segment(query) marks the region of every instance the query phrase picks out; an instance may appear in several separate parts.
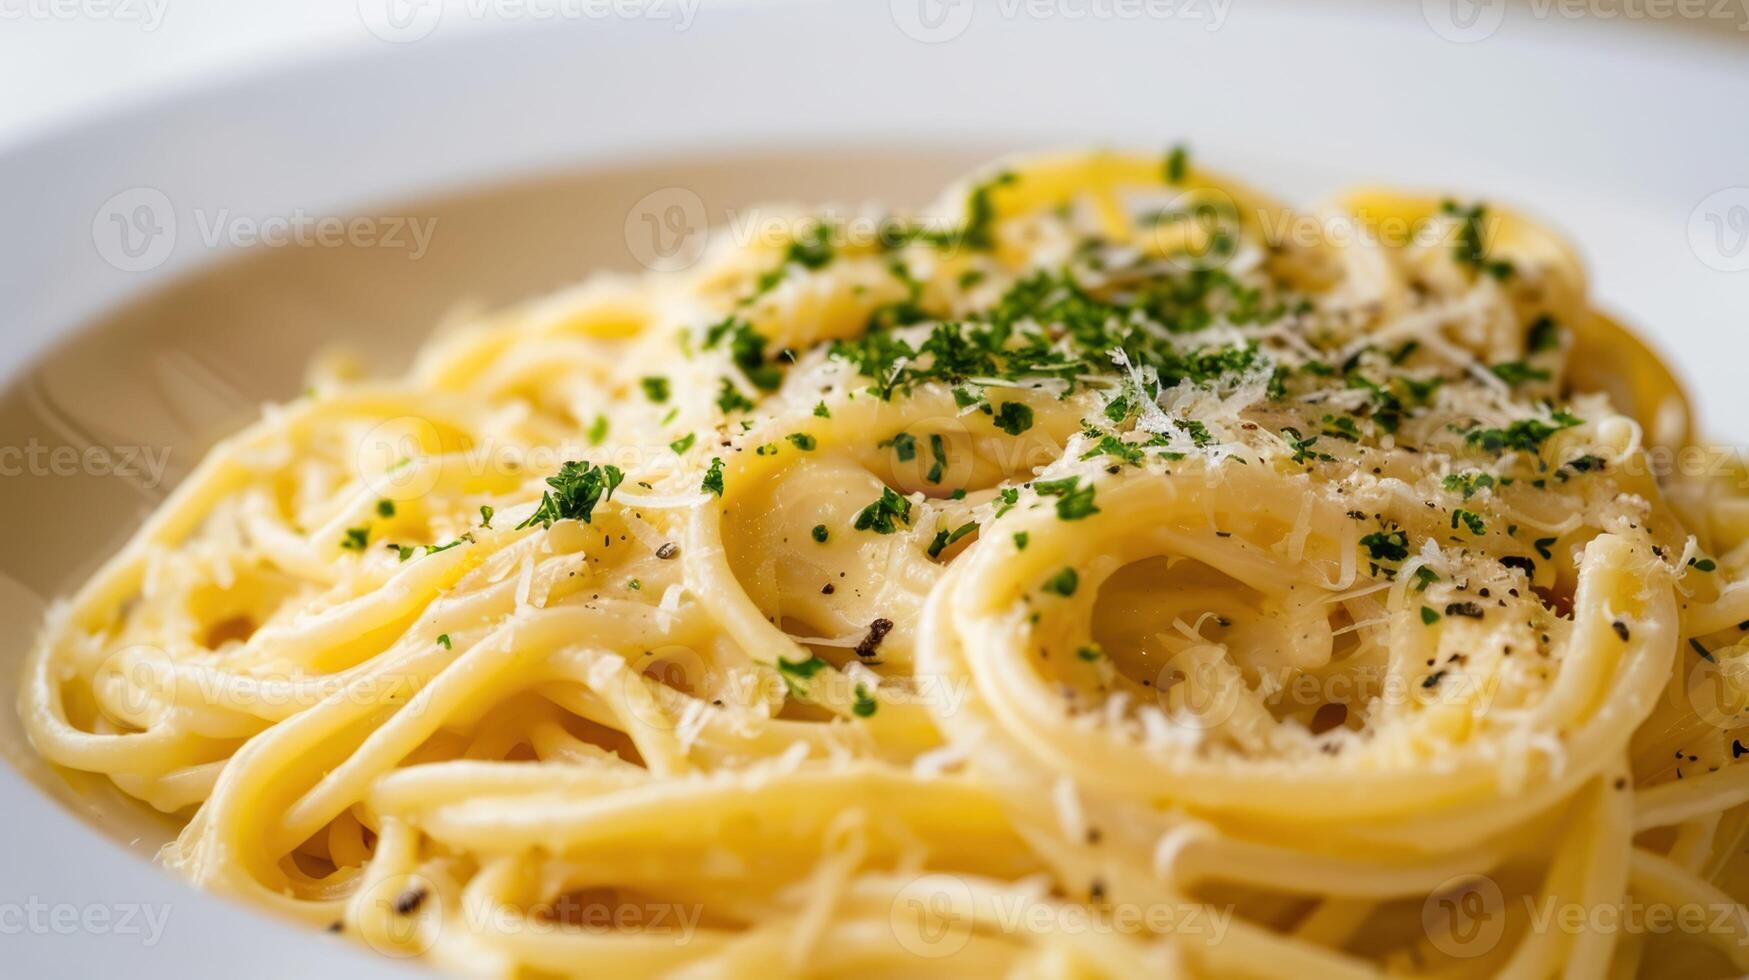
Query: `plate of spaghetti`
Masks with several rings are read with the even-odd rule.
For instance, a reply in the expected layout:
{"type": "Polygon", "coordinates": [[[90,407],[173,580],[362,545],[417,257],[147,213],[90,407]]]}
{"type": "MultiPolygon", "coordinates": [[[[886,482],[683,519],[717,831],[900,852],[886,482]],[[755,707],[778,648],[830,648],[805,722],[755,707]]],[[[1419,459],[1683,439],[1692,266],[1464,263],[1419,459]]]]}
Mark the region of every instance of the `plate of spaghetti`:
{"type": "Polygon", "coordinates": [[[21,743],[40,773],[160,829],[152,859],[175,878],[279,921],[271,942],[361,950],[347,969],[391,963],[467,976],[1717,976],[1749,973],[1749,677],[1749,464],[1709,433],[1648,326],[1610,312],[1577,249],[1529,204],[1467,185],[1429,193],[1370,183],[1365,158],[1342,162],[1348,190],[1299,204],[1252,186],[1193,140],[1139,153],[1081,144],[993,156],[941,185],[927,202],[771,203],[716,221],[689,184],[653,185],[623,223],[636,271],[604,271],[445,317],[386,369],[333,350],[313,358],[302,386],[228,426],[42,611],[16,667],[21,743]]]}

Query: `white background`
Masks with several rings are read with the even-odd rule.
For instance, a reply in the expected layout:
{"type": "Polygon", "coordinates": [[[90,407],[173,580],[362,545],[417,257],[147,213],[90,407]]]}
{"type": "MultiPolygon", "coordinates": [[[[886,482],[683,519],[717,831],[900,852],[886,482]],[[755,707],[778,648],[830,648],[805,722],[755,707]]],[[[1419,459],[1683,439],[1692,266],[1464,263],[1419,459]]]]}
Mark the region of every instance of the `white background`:
{"type": "Polygon", "coordinates": [[[63,125],[89,112],[141,98],[167,86],[197,84],[201,78],[231,70],[246,69],[343,46],[373,43],[352,0],[118,0],[114,14],[96,14],[102,7],[55,8],[38,0],[0,0],[0,93],[0,144],[9,143],[44,127],[63,125]]]}

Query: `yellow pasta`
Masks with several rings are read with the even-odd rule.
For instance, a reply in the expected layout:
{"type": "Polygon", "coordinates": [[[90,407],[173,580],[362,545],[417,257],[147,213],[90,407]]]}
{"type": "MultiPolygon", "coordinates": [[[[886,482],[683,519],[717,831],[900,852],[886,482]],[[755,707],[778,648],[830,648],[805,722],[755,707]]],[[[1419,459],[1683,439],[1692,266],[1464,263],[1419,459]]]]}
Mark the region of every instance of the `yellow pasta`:
{"type": "Polygon", "coordinates": [[[446,970],[477,976],[1668,976],[1749,971],[1744,864],[1749,767],[1739,764],[1749,658],[1749,518],[1741,463],[1694,441],[1684,393],[1651,351],[1592,305],[1573,250],[1525,217],[1479,203],[1365,190],[1302,212],[1193,165],[1180,150],[1159,159],[1098,152],[1019,158],[972,177],[924,213],[795,219],[784,242],[717,241],[696,270],[593,281],[433,340],[401,380],[325,381],[222,444],[86,587],[54,610],[30,663],[20,710],[37,750],[187,821],[163,861],[203,886],[446,970]]]}

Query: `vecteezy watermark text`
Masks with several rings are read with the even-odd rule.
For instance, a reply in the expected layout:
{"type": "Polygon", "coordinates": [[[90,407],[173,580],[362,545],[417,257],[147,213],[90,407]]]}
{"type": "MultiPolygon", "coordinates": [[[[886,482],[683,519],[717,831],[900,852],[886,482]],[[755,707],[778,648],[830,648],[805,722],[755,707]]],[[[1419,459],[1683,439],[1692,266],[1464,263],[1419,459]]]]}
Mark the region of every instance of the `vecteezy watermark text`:
{"type": "Polygon", "coordinates": [[[139,24],[142,31],[156,31],[163,23],[169,0],[0,0],[0,21],[105,21],[139,24]]]}
{"type": "MultiPolygon", "coordinates": [[[[1233,0],[997,0],[985,8],[1000,19],[1010,21],[1024,19],[1066,23],[1111,21],[1115,22],[1174,21],[1200,24],[1203,30],[1213,32],[1225,25],[1233,0]]],[[[970,27],[978,0],[889,0],[892,20],[906,36],[924,43],[943,43],[959,37],[970,27]]]]}
{"type": "Polygon", "coordinates": [[[45,901],[34,895],[21,902],[0,902],[0,936],[79,936],[108,935],[139,938],[142,946],[153,947],[161,940],[171,912],[170,905],[143,903],[81,903],[45,901]]]}
{"type": "Polygon", "coordinates": [[[121,477],[148,489],[159,487],[165,474],[171,453],[170,447],[130,446],[89,446],[81,448],[70,445],[47,446],[33,438],[22,446],[0,446],[0,477],[69,477],[76,476],[121,477]]]}
{"type": "Polygon", "coordinates": [[[1510,7],[1512,17],[1541,21],[1568,20],[1682,21],[1733,26],[1738,31],[1749,31],[1749,0],[1530,0],[1521,4],[1503,0],[1422,0],[1423,17],[1435,33],[1446,40],[1456,43],[1474,43],[1493,37],[1505,23],[1510,7]]]}
{"type": "Polygon", "coordinates": [[[92,221],[92,239],[101,257],[113,267],[128,272],[146,271],[162,265],[172,255],[182,230],[192,226],[202,246],[210,250],[226,246],[281,248],[289,246],[327,248],[350,247],[404,251],[411,262],[423,258],[433,240],[439,219],[434,216],[321,214],[299,206],[283,213],[247,214],[225,207],[212,208],[198,207],[184,215],[163,191],[150,187],[136,187],[114,194],[99,207],[92,221]]]}
{"type": "Polygon", "coordinates": [[[293,245],[331,248],[344,246],[409,250],[409,260],[421,259],[428,248],[438,220],[434,217],[418,218],[407,216],[365,216],[346,218],[330,215],[315,215],[299,207],[288,214],[262,217],[235,214],[228,209],[211,211],[196,208],[195,215],[202,243],[210,249],[225,245],[244,247],[259,245],[275,248],[293,245]]]}
{"type": "Polygon", "coordinates": [[[668,23],[677,32],[689,29],[703,0],[461,0],[449,4],[441,0],[358,0],[357,5],[361,21],[372,36],[393,43],[409,43],[429,37],[447,18],[477,21],[600,21],[609,19],[668,23]]]}
{"type": "Polygon", "coordinates": [[[1497,882],[1485,874],[1460,875],[1443,884],[1423,901],[1422,930],[1436,949],[1457,959],[1471,959],[1491,953],[1506,938],[1506,924],[1514,905],[1521,903],[1525,925],[1533,935],[1563,934],[1723,936],[1740,945],[1748,944],[1744,907],[1734,902],[1647,902],[1630,894],[1615,902],[1580,903],[1549,895],[1521,895],[1516,903],[1510,902],[1497,882]]]}

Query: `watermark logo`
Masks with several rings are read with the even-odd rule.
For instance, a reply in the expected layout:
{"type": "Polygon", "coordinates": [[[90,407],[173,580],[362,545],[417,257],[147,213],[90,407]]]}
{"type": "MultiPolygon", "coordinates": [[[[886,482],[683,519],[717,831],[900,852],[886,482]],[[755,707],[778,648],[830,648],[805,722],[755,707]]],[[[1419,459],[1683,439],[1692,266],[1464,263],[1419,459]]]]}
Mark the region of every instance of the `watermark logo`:
{"type": "Polygon", "coordinates": [[[625,720],[653,730],[671,732],[679,728],[685,719],[684,715],[667,709],[650,682],[695,698],[706,692],[712,692],[718,701],[725,690],[739,686],[737,679],[729,676],[693,649],[677,645],[661,648],[638,667],[616,671],[621,687],[621,701],[626,712],[625,720]]]}
{"type": "Polygon", "coordinates": [[[1181,651],[1169,659],[1155,675],[1154,688],[1160,705],[1174,723],[1187,729],[1203,731],[1219,728],[1229,721],[1240,703],[1240,685],[1232,683],[1233,668],[1223,664],[1221,648],[1205,645],[1197,645],[1181,651]]]}
{"type": "Polygon", "coordinates": [[[443,929],[442,898],[430,880],[416,873],[388,875],[373,883],[354,899],[354,909],[366,925],[360,930],[367,945],[380,954],[393,958],[410,958],[423,955],[436,943],[443,929]]]}
{"type": "Polygon", "coordinates": [[[914,879],[902,888],[892,902],[889,912],[890,924],[894,937],[902,948],[918,957],[932,959],[952,956],[964,948],[969,941],[975,924],[975,901],[969,886],[961,878],[948,874],[930,874],[914,879]]]}
{"type": "Polygon", "coordinates": [[[1446,955],[1461,959],[1469,959],[1489,953],[1498,945],[1504,933],[1507,915],[1504,895],[1496,882],[1485,875],[1460,875],[1441,884],[1424,901],[1421,915],[1424,932],[1434,947],[1446,955]]]}
{"type": "Polygon", "coordinates": [[[1730,731],[1740,727],[1749,715],[1749,667],[1749,661],[1735,656],[1722,661],[1692,657],[1681,687],[1674,685],[1667,689],[1676,697],[1684,699],[1699,719],[1721,731],[1730,731]]]}
{"type": "Polygon", "coordinates": [[[1689,216],[1687,234],[1690,248],[1703,264],[1714,270],[1724,272],[1738,272],[1749,270],[1749,187],[1731,187],[1713,193],[1698,203],[1689,216]]]}
{"type": "Polygon", "coordinates": [[[654,271],[677,271],[689,268],[699,260],[706,249],[708,217],[703,199],[694,191],[681,187],[666,187],[651,192],[635,203],[626,216],[623,231],[628,251],[639,264],[654,271]]]}
{"type": "Polygon", "coordinates": [[[966,416],[940,415],[911,419],[904,429],[879,442],[877,448],[884,450],[885,478],[902,496],[917,492],[938,494],[973,483],[981,470],[1006,473],[1029,472],[1052,463],[1060,453],[1053,441],[1030,428],[1010,432],[1018,425],[1008,403],[1017,402],[1030,412],[1023,399],[992,394],[989,400],[989,416],[973,408],[966,416]],[[979,419],[976,431],[966,423],[968,418],[979,419]],[[997,437],[992,430],[1009,433],[997,437]]]}
{"type": "Polygon", "coordinates": [[[442,0],[358,0],[358,13],[366,29],[377,38],[392,43],[408,43],[424,39],[436,30],[443,16],[442,0]]]}
{"type": "Polygon", "coordinates": [[[1164,207],[1141,217],[1154,246],[1173,265],[1183,271],[1199,271],[1223,267],[1234,254],[1241,229],[1239,206],[1230,195],[1217,188],[1202,188],[1179,193],[1164,207]]]}
{"type": "Polygon", "coordinates": [[[437,427],[428,419],[417,416],[401,416],[382,421],[371,428],[359,442],[354,457],[355,469],[362,483],[378,497],[395,501],[413,500],[423,497],[435,488],[442,476],[442,462],[430,458],[440,450],[442,439],[437,427]]]}
{"type": "Polygon", "coordinates": [[[906,36],[923,43],[934,44],[950,41],[964,34],[972,20],[976,0],[890,0],[890,11],[895,24],[906,36]]]}
{"type": "Polygon", "coordinates": [[[137,723],[146,719],[154,705],[167,705],[173,700],[175,682],[173,661],[163,649],[147,644],[134,644],[112,651],[94,675],[94,685],[105,707],[137,723]]]}
{"type": "Polygon", "coordinates": [[[1492,37],[1503,24],[1506,13],[1506,0],[1422,0],[1422,12],[1427,23],[1441,38],[1456,43],[1472,43],[1492,37]]]}
{"type": "Polygon", "coordinates": [[[177,220],[174,207],[166,194],[156,188],[136,187],[116,193],[102,204],[92,221],[93,241],[101,257],[112,266],[124,272],[146,271],[162,265],[172,253],[177,237],[177,220]]]}

